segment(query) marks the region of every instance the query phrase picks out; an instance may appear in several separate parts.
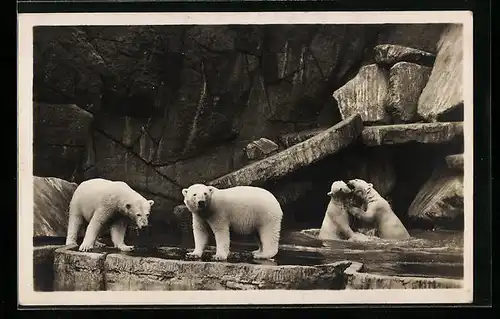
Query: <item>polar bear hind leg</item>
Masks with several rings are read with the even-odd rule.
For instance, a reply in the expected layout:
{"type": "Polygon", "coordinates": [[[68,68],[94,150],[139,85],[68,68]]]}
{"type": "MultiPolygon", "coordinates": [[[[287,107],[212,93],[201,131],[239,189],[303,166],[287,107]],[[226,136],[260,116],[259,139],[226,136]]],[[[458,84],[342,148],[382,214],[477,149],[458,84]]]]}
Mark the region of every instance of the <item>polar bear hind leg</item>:
{"type": "Polygon", "coordinates": [[[66,241],[65,245],[77,245],[77,240],[78,232],[84,221],[83,217],[80,212],[78,208],[74,205],[70,205],[69,212],[69,216],[67,232],[66,241]]]}
{"type": "Polygon", "coordinates": [[[127,252],[132,251],[134,247],[133,246],[129,246],[124,243],[125,233],[126,235],[127,226],[126,222],[123,220],[117,220],[116,222],[111,225],[110,226],[110,233],[111,239],[115,247],[119,249],[121,251],[127,252]]]}
{"type": "Polygon", "coordinates": [[[279,222],[270,223],[260,227],[259,232],[260,244],[261,250],[253,252],[254,259],[270,259],[274,257],[278,252],[279,243],[280,231],[281,226],[279,222]]]}

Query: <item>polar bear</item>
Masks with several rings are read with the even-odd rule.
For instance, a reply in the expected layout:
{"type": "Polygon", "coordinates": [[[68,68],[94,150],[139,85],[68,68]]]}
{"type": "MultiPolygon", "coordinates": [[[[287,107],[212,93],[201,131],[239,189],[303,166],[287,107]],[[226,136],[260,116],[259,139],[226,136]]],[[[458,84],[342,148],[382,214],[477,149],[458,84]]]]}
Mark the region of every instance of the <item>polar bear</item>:
{"type": "Polygon", "coordinates": [[[343,239],[364,241],[369,238],[364,235],[353,231],[349,224],[349,215],[348,211],[350,202],[351,190],[344,181],[334,181],[331,186],[330,190],[327,194],[330,198],[320,231],[319,230],[318,238],[324,240],[334,240],[343,239]]]}
{"type": "Polygon", "coordinates": [[[134,247],[125,245],[124,240],[128,224],[133,221],[138,229],[148,226],[148,220],[154,200],[148,200],[135,191],[124,182],[120,181],[112,181],[99,178],[84,181],[78,186],[73,195],[70,203],[68,227],[66,241],[66,245],[76,245],[77,235],[80,227],[85,220],[88,224],[82,244],[78,247],[80,251],[88,251],[96,246],[96,241],[99,234],[104,225],[109,224],[111,239],[115,247],[123,251],[131,251],[134,247]]]}
{"type": "Polygon", "coordinates": [[[207,224],[214,234],[216,246],[216,252],[212,259],[222,261],[227,260],[230,246],[230,230],[243,235],[247,235],[257,232],[259,239],[259,249],[252,252],[254,259],[271,259],[277,254],[283,214],[281,207],[274,195],[262,188],[250,186],[237,186],[225,189],[220,189],[202,184],[194,184],[182,190],[185,205],[192,214],[193,233],[195,246],[194,251],[187,255],[200,258],[209,238],[209,230],[207,224]]]}
{"type": "Polygon", "coordinates": [[[363,200],[366,210],[350,210],[348,211],[356,217],[370,223],[375,223],[377,229],[375,234],[382,239],[407,239],[411,237],[403,224],[393,211],[389,203],[374,189],[372,184],[360,179],[352,179],[347,182],[347,186],[353,191],[354,195],[363,200]]]}

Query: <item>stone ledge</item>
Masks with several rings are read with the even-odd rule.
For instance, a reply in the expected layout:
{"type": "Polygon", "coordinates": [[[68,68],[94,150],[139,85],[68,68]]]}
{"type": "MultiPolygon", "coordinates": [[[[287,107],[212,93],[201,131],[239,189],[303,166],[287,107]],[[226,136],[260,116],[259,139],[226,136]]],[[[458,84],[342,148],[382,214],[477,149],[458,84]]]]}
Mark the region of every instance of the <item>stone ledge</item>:
{"type": "Polygon", "coordinates": [[[452,155],[449,155],[445,157],[445,160],[448,167],[452,169],[455,169],[463,171],[464,167],[464,154],[456,154],[452,155]]]}
{"type": "Polygon", "coordinates": [[[421,123],[409,124],[389,125],[365,127],[362,133],[362,139],[364,144],[368,146],[373,146],[393,144],[401,144],[413,142],[428,144],[438,144],[452,142],[454,139],[463,137],[463,122],[440,122],[438,123],[421,123]]]}
{"type": "Polygon", "coordinates": [[[363,273],[363,264],[356,262],[352,262],[350,266],[345,270],[346,280],[346,285],[345,289],[353,290],[374,289],[444,289],[463,288],[463,280],[443,278],[408,277],[392,276],[387,276],[367,273],[363,273]]]}
{"type": "MultiPolygon", "coordinates": [[[[55,290],[60,291],[91,290],[111,290],[115,291],[146,290],[234,290],[269,289],[342,289],[344,281],[343,271],[352,263],[347,261],[315,266],[281,265],[275,265],[205,261],[191,261],[159,258],[158,256],[135,256],[119,253],[87,253],[75,251],[76,247],[68,246],[56,250],[55,271],[55,290]]],[[[184,257],[183,250],[172,247],[163,249],[171,257],[184,257]]]]}

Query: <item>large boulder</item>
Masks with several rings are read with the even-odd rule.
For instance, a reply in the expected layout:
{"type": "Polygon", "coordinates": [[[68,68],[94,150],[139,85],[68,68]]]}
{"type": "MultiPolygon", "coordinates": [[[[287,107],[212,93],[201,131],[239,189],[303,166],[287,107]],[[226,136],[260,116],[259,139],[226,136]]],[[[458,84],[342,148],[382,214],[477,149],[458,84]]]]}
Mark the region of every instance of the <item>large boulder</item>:
{"type": "Polygon", "coordinates": [[[73,194],[77,187],[77,183],[73,183],[57,178],[50,178],[33,176],[34,194],[34,237],[65,237],[67,232],[69,204],[73,194]]]}
{"type": "Polygon", "coordinates": [[[276,143],[266,138],[261,138],[248,144],[245,148],[246,155],[249,160],[258,160],[277,152],[279,147],[276,143]]]}
{"type": "Polygon", "coordinates": [[[428,80],[431,70],[431,68],[408,62],[398,62],[392,66],[389,72],[389,86],[386,110],[391,116],[393,123],[402,123],[415,121],[417,113],[417,105],[419,97],[428,80]]]}
{"type": "Polygon", "coordinates": [[[385,105],[387,97],[388,87],[388,80],[386,72],[382,68],[375,64],[363,66],[355,77],[333,93],[333,96],[337,102],[342,118],[345,119],[355,114],[360,114],[362,119],[365,124],[380,124],[387,123],[388,119],[385,110],[385,105]]]}
{"type": "Polygon", "coordinates": [[[408,47],[397,45],[385,44],[378,45],[374,48],[375,56],[375,61],[379,64],[386,65],[390,67],[399,62],[408,62],[430,67],[432,67],[435,59],[435,55],[424,51],[408,47]]]}
{"type": "Polygon", "coordinates": [[[38,176],[57,177],[69,180],[75,179],[75,175],[79,172],[80,166],[84,159],[86,147],[90,138],[91,126],[94,117],[88,112],[73,104],[58,104],[34,103],[33,118],[34,116],[34,174],[38,176]]]}
{"type": "Polygon", "coordinates": [[[435,63],[426,86],[423,90],[418,102],[418,114],[427,121],[437,121],[443,118],[449,120],[450,117],[456,120],[463,120],[463,54],[463,34],[462,25],[455,24],[448,27],[443,33],[438,45],[439,50],[437,54],[435,63]]]}
{"type": "Polygon", "coordinates": [[[464,224],[464,194],[463,173],[447,167],[443,165],[443,167],[438,167],[426,183],[422,187],[411,204],[408,211],[408,215],[411,221],[416,225],[422,227],[434,227],[452,229],[462,229],[464,224]]]}

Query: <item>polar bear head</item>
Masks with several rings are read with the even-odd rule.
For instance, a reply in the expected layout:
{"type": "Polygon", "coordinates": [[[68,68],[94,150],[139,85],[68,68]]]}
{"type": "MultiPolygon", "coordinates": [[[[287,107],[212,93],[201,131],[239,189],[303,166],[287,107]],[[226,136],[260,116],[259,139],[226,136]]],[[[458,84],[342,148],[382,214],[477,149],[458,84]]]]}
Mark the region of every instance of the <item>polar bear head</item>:
{"type": "Polygon", "coordinates": [[[347,186],[354,192],[354,194],[362,198],[364,198],[368,192],[373,189],[373,184],[365,181],[361,179],[352,179],[347,182],[347,186]]]}
{"type": "Polygon", "coordinates": [[[344,181],[334,181],[331,186],[331,188],[327,195],[332,197],[333,196],[343,195],[350,194],[351,192],[351,190],[344,181]]]}
{"type": "Polygon", "coordinates": [[[196,213],[203,217],[204,213],[209,211],[210,204],[212,197],[212,195],[216,188],[212,186],[208,186],[203,184],[194,184],[186,188],[181,191],[184,197],[184,203],[192,213],[196,213]]]}
{"type": "Polygon", "coordinates": [[[140,197],[133,200],[129,200],[125,202],[125,210],[127,214],[131,219],[135,221],[137,229],[141,229],[149,225],[149,217],[152,205],[154,204],[154,200],[148,200],[142,197],[140,197]]]}

